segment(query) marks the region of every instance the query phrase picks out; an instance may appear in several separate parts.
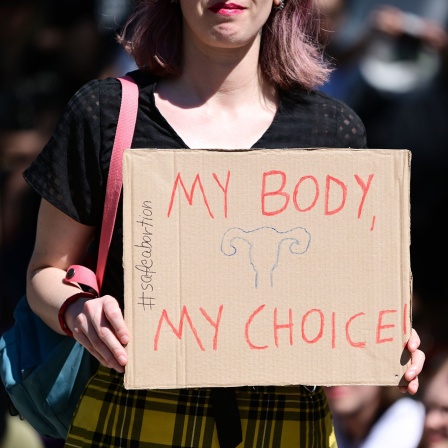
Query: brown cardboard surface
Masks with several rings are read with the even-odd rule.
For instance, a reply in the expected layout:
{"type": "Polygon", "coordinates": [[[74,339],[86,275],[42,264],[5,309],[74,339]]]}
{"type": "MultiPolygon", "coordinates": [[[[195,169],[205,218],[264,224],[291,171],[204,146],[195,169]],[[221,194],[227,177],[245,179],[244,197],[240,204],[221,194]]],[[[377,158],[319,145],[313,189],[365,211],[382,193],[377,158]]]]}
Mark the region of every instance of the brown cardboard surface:
{"type": "Polygon", "coordinates": [[[125,387],[131,389],[255,385],[274,385],[399,384],[408,361],[403,349],[411,331],[410,212],[409,200],[410,152],[406,150],[305,149],[232,151],[139,149],[126,151],[124,157],[124,238],[125,318],[133,336],[128,346],[129,362],[125,374],[125,387]]]}

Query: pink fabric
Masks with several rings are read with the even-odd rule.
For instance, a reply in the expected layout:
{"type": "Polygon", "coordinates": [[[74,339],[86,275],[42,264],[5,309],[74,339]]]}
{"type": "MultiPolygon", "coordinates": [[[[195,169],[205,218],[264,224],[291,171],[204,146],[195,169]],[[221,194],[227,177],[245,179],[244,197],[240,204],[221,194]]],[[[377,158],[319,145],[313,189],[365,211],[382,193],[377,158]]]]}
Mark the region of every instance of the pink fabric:
{"type": "Polygon", "coordinates": [[[83,266],[77,265],[70,266],[64,281],[81,283],[90,287],[99,293],[101,289],[102,284],[115,221],[122,187],[122,162],[124,150],[131,147],[135,126],[138,108],[138,98],[139,94],[138,87],[134,80],[129,76],[118,78],[122,85],[122,97],[116,133],[111,158],[107,183],[105,202],[96,273],[83,266]],[[71,269],[75,270],[75,274],[70,276],[71,269]]]}

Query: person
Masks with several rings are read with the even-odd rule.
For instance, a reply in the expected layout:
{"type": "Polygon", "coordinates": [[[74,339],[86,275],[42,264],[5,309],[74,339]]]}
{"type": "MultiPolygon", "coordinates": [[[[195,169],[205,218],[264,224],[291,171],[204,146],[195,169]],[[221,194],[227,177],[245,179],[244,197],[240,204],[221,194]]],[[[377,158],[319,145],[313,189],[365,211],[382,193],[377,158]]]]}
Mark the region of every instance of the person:
{"type": "Polygon", "coordinates": [[[338,448],[417,448],[422,434],[425,411],[422,402],[410,397],[400,397],[396,388],[381,386],[355,385],[357,386],[334,386],[325,388],[329,404],[333,417],[338,448]]]}
{"type": "MultiPolygon", "coordinates": [[[[74,336],[101,364],[80,400],[66,441],[66,447],[146,446],[151,447],[201,447],[270,446],[278,448],[297,446],[337,447],[328,404],[322,387],[241,387],[230,389],[124,390],[122,375],[128,358],[125,347],[131,336],[123,320],[122,208],[118,213],[100,298],[88,300],[77,287],[63,282],[68,266],[81,263],[99,232],[109,163],[121,96],[120,81],[112,78],[88,82],[70,101],[53,136],[37,158],[24,174],[27,181],[42,197],[39,214],[35,248],[29,264],[27,293],[30,306],[50,327],[62,334],[58,315],[62,306],[64,324],[74,336]]],[[[321,50],[311,41],[317,34],[312,0],[239,0],[231,2],[211,0],[142,1],[119,37],[140,68],[131,74],[140,87],[139,109],[132,147],[183,149],[217,148],[224,149],[254,148],[365,147],[366,139],[363,125],[355,113],[343,103],[314,90],[328,76],[328,68],[322,63],[321,50]]],[[[418,335],[414,331],[407,345],[412,359],[404,377],[410,383],[404,388],[412,394],[416,392],[424,358],[418,335]]]]}
{"type": "Polygon", "coordinates": [[[422,401],[426,410],[426,415],[424,423],[424,429],[419,448],[448,448],[448,354],[446,348],[432,358],[425,375],[425,380],[422,395],[422,401]]]}
{"type": "Polygon", "coordinates": [[[367,127],[370,147],[376,147],[371,145],[370,140],[380,133],[387,136],[380,125],[371,134],[367,125],[375,111],[374,107],[383,106],[384,110],[410,95],[425,88],[433,82],[440,65],[439,50],[446,45],[446,32],[443,27],[443,19],[448,11],[446,3],[439,0],[431,0],[414,4],[402,0],[383,4],[375,0],[353,4],[344,0],[316,0],[324,25],[321,39],[327,40],[326,56],[335,67],[329,81],[321,87],[323,91],[343,100],[357,112],[367,127]]]}

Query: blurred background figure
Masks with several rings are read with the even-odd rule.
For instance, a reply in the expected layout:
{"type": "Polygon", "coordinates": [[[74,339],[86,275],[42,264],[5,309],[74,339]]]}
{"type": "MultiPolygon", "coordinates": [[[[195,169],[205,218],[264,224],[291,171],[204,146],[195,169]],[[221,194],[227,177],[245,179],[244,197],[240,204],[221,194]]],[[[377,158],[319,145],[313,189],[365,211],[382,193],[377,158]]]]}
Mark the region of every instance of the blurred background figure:
{"type": "Polygon", "coordinates": [[[422,439],[419,448],[448,448],[448,351],[442,355],[435,358],[427,367],[422,386],[422,400],[426,409],[426,415],[422,439]]]}
{"type": "Polygon", "coordinates": [[[91,79],[120,75],[136,67],[115,41],[115,34],[129,13],[134,3],[130,0],[111,1],[73,0],[0,0],[0,55],[2,62],[0,68],[0,274],[2,289],[0,300],[0,333],[12,324],[12,311],[17,301],[25,290],[25,269],[34,243],[33,238],[38,201],[22,178],[22,173],[40,151],[51,135],[66,103],[79,87],[91,79]]]}
{"type": "Polygon", "coordinates": [[[12,324],[12,312],[18,300],[25,291],[25,270],[34,244],[35,225],[39,200],[23,180],[22,172],[29,165],[49,139],[64,108],[71,96],[83,85],[91,79],[120,75],[134,69],[135,65],[116,42],[115,35],[134,5],[132,0],[0,0],[0,107],[0,279],[2,286],[0,301],[0,334],[12,324]]]}
{"type": "Polygon", "coordinates": [[[320,9],[322,24],[321,40],[326,49],[326,56],[335,69],[329,82],[322,90],[347,102],[360,116],[366,127],[369,148],[408,149],[412,151],[411,176],[411,265],[413,277],[413,325],[421,336],[423,349],[428,357],[448,345],[448,333],[446,323],[448,312],[448,284],[445,273],[445,264],[440,261],[448,250],[448,245],[442,213],[448,201],[448,71],[448,0],[391,0],[387,1],[369,0],[316,0],[316,6],[320,9]]]}
{"type": "Polygon", "coordinates": [[[16,417],[11,416],[4,411],[5,406],[8,401],[6,394],[3,388],[0,388],[0,402],[1,404],[0,409],[4,412],[0,412],[0,448],[45,448],[44,442],[42,439],[28,423],[16,417]]]}
{"type": "Polygon", "coordinates": [[[336,386],[326,388],[327,395],[334,422],[338,448],[417,448],[423,431],[424,413],[424,407],[420,402],[409,396],[403,396],[396,388],[377,386],[336,386]]]}
{"type": "MultiPolygon", "coordinates": [[[[115,35],[135,4],[135,0],[0,0],[0,114],[0,282],[2,286],[0,294],[0,334],[12,325],[15,305],[25,291],[25,279],[26,269],[33,247],[39,199],[23,180],[22,173],[41,150],[52,134],[66,104],[73,94],[85,83],[91,79],[122,75],[136,67],[134,63],[116,42],[115,35]]],[[[17,417],[9,417],[8,398],[0,385],[0,448],[62,447],[64,442],[40,437],[24,422],[17,417]]]]}
{"type": "MultiPolygon", "coordinates": [[[[322,19],[323,37],[327,39],[327,53],[337,69],[346,69],[349,65],[355,75],[350,82],[361,90],[368,87],[386,94],[401,94],[415,90],[431,82],[437,72],[440,63],[438,51],[446,45],[446,36],[445,27],[448,14],[448,3],[444,0],[391,0],[387,1],[369,0],[358,2],[351,0],[316,0],[316,7],[320,10],[322,19]]],[[[348,95],[351,102],[358,101],[353,91],[348,95]]]]}
{"type": "Polygon", "coordinates": [[[440,66],[439,50],[446,45],[445,19],[448,14],[448,3],[444,0],[411,1],[403,0],[387,1],[365,0],[361,2],[346,0],[316,0],[316,4],[322,15],[323,43],[327,43],[327,54],[336,69],[332,80],[323,90],[348,100],[352,105],[364,100],[365,88],[386,96],[407,93],[423,87],[432,81],[440,66]]]}

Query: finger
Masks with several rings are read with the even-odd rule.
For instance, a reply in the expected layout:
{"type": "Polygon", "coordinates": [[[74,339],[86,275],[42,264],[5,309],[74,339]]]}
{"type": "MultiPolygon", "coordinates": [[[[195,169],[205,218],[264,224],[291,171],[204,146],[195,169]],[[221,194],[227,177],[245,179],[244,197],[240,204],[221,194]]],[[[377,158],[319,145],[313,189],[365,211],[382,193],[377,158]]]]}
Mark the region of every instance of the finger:
{"type": "MultiPolygon", "coordinates": [[[[100,335],[95,332],[89,332],[89,339],[90,343],[94,350],[102,356],[108,365],[119,372],[123,372],[124,371],[123,367],[117,359],[114,354],[109,348],[107,344],[104,343],[100,335]]],[[[118,340],[117,343],[119,345],[118,340]]]]}
{"type": "Polygon", "coordinates": [[[112,367],[100,353],[93,347],[88,338],[81,330],[79,327],[75,327],[73,331],[73,335],[75,339],[76,340],[97,359],[100,363],[106,367],[111,368],[113,368],[112,367]]]}
{"type": "Polygon", "coordinates": [[[127,363],[127,354],[123,346],[117,338],[113,330],[106,320],[98,327],[97,332],[97,336],[93,336],[94,340],[91,339],[92,343],[97,345],[100,349],[104,348],[107,352],[106,358],[110,361],[121,366],[125,366],[127,363]],[[114,359],[110,359],[109,354],[112,358],[114,359]]]}
{"type": "Polygon", "coordinates": [[[406,391],[412,395],[416,394],[418,390],[419,386],[419,380],[417,376],[414,380],[410,381],[407,387],[406,391]]]}
{"type": "Polygon", "coordinates": [[[118,340],[124,345],[128,345],[130,335],[127,327],[124,320],[122,312],[119,306],[117,301],[112,297],[108,297],[104,302],[103,310],[106,317],[113,329],[118,340]]]}
{"type": "Polygon", "coordinates": [[[93,332],[86,332],[92,344],[99,351],[100,351],[107,361],[114,365],[114,369],[117,366],[123,366],[127,364],[127,354],[123,346],[118,339],[105,314],[103,311],[106,306],[106,303],[109,303],[108,307],[113,309],[115,303],[120,317],[115,316],[116,321],[120,319],[124,322],[121,311],[116,300],[111,297],[104,299],[102,306],[98,307],[95,303],[86,302],[84,308],[87,315],[91,316],[91,325],[94,330],[93,332]],[[111,355],[115,359],[111,360],[111,355]]]}
{"type": "Polygon", "coordinates": [[[405,387],[400,387],[401,392],[407,392],[413,395],[417,393],[419,386],[419,380],[418,375],[421,373],[425,359],[425,354],[421,350],[417,350],[412,353],[411,364],[404,374],[405,379],[408,381],[408,385],[405,387]]]}
{"type": "Polygon", "coordinates": [[[400,392],[405,393],[409,393],[412,395],[416,394],[418,390],[419,386],[419,379],[417,375],[415,378],[410,381],[409,382],[406,386],[399,386],[399,388],[400,392]]]}
{"type": "MultiPolygon", "coordinates": [[[[107,327],[107,322],[105,318],[103,318],[103,322],[96,324],[96,320],[89,320],[85,314],[80,314],[76,320],[76,325],[86,338],[85,344],[91,348],[93,354],[98,353],[101,358],[105,360],[105,365],[116,370],[120,373],[124,371],[122,365],[115,355],[114,351],[109,347],[111,346],[115,348],[115,352],[118,352],[118,356],[123,356],[120,350],[125,353],[124,349],[116,338],[111,329],[107,327]]],[[[127,357],[124,358],[127,362],[127,357]]]]}
{"type": "Polygon", "coordinates": [[[416,329],[412,329],[410,338],[409,339],[407,345],[408,350],[412,353],[416,351],[419,347],[421,342],[419,336],[415,330],[416,329]]]}
{"type": "Polygon", "coordinates": [[[425,355],[421,350],[417,350],[411,354],[411,364],[408,368],[405,373],[405,376],[406,380],[410,381],[417,377],[421,372],[422,371],[425,360],[425,355]]]}

